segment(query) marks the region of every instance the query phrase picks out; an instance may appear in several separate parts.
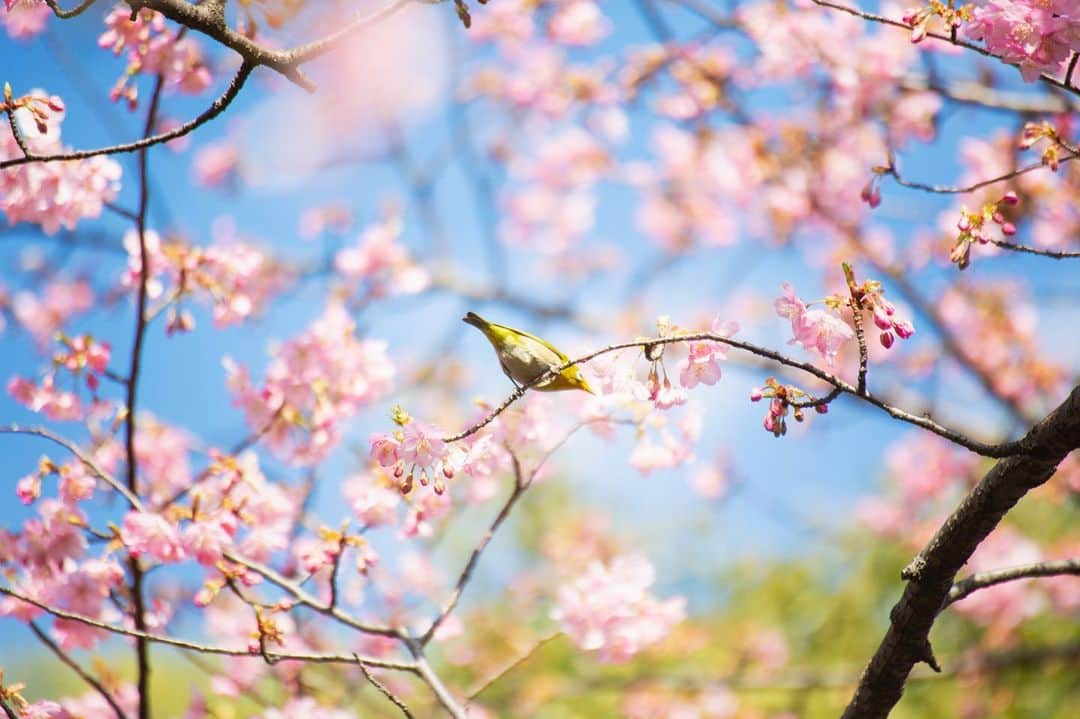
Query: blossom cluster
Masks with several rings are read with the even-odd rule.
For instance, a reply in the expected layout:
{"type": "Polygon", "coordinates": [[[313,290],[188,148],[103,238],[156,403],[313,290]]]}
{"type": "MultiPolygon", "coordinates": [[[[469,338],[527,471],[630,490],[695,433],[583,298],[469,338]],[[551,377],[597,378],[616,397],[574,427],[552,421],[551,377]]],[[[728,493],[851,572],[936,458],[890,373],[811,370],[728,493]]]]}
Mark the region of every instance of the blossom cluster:
{"type": "Polygon", "coordinates": [[[385,342],[356,338],[354,324],[345,308],[337,303],[330,303],[324,312],[306,331],[275,349],[261,386],[254,385],[246,368],[226,357],[227,384],[236,406],[241,407],[252,430],[285,458],[300,465],[321,462],[340,441],[343,423],[388,390],[395,371],[387,356],[385,342]]]}
{"type": "MultiPolygon", "coordinates": [[[[109,157],[97,156],[80,160],[60,162],[32,162],[0,170],[0,210],[6,215],[9,224],[28,222],[39,225],[45,233],[53,235],[62,227],[73,231],[81,220],[100,216],[105,205],[116,198],[122,168],[109,157]]],[[[63,102],[57,97],[38,92],[16,100],[5,98],[5,112],[13,113],[18,139],[5,121],[0,126],[0,161],[24,157],[24,148],[37,157],[64,153],[68,149],[62,144],[60,128],[65,112],[63,102]]]]}
{"type": "MultiPolygon", "coordinates": [[[[106,372],[111,354],[111,348],[108,342],[98,342],[88,335],[71,338],[62,335],[58,338],[62,348],[53,356],[53,366],[38,382],[19,376],[11,377],[6,390],[16,400],[34,412],[39,412],[54,420],[81,420],[85,416],[86,408],[76,391],[61,389],[57,382],[57,374],[62,370],[84,380],[96,405],[98,389],[102,375],[106,372]]],[[[61,385],[68,383],[61,381],[61,385]]]]}
{"type": "Polygon", "coordinates": [[[198,94],[206,90],[212,80],[210,72],[204,61],[201,46],[191,35],[184,35],[167,25],[165,17],[158,12],[144,8],[133,15],[132,9],[126,6],[116,6],[105,19],[106,31],[98,38],[98,46],[119,55],[126,52],[127,67],[110,92],[112,100],[124,99],[133,110],[138,100],[137,88],[129,81],[135,76],[142,73],[160,76],[167,87],[178,89],[185,94],[198,94]]]}
{"type": "MultiPolygon", "coordinates": [[[[156,299],[169,292],[170,309],[167,332],[188,331],[194,328],[195,321],[191,313],[182,308],[182,302],[190,296],[211,302],[213,322],[219,327],[236,324],[250,317],[264,307],[289,281],[290,274],[285,267],[256,247],[228,232],[209,247],[192,246],[178,239],[163,239],[156,231],[148,230],[144,234],[148,273],[146,279],[148,297],[156,299]]],[[[122,240],[128,255],[128,268],[121,279],[125,287],[138,287],[142,276],[142,255],[138,233],[131,229],[122,240]]]]}
{"type": "Polygon", "coordinates": [[[48,19],[54,13],[43,0],[4,0],[6,12],[0,15],[0,23],[5,29],[10,38],[20,40],[32,38],[43,31],[48,19]]]}
{"type": "Polygon", "coordinates": [[[343,277],[353,282],[366,283],[368,296],[374,298],[398,294],[414,294],[427,288],[431,281],[428,272],[411,257],[408,250],[401,241],[403,225],[400,217],[394,214],[366,228],[355,244],[341,248],[334,257],[334,268],[343,277]]]}
{"type": "Polygon", "coordinates": [[[616,557],[609,564],[593,563],[574,582],[559,588],[552,616],[576,645],[585,651],[595,652],[599,662],[624,663],[645,648],[662,640],[685,617],[685,599],[680,597],[659,600],[649,590],[655,580],[655,573],[651,565],[643,556],[631,555],[616,557]]]}
{"type": "Polygon", "coordinates": [[[1017,65],[1024,79],[1031,83],[1043,73],[1054,75],[1060,72],[1072,53],[1080,49],[1080,6],[1073,0],[983,0],[971,9],[971,19],[965,27],[965,34],[972,39],[984,41],[986,48],[1006,62],[1017,65]]]}

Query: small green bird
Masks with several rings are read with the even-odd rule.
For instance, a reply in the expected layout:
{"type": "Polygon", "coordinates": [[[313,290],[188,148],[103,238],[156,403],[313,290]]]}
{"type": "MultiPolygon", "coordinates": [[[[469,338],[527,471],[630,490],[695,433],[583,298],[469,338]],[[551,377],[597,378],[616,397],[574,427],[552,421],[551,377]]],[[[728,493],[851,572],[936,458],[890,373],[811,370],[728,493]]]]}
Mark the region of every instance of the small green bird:
{"type": "MultiPolygon", "coordinates": [[[[468,312],[463,321],[480,329],[494,348],[504,372],[517,387],[527,384],[550,369],[562,366],[570,359],[545,340],[517,329],[489,322],[473,312],[468,312]]],[[[578,389],[593,393],[580,369],[575,365],[562,370],[559,374],[532,388],[541,391],[557,391],[578,389]]]]}

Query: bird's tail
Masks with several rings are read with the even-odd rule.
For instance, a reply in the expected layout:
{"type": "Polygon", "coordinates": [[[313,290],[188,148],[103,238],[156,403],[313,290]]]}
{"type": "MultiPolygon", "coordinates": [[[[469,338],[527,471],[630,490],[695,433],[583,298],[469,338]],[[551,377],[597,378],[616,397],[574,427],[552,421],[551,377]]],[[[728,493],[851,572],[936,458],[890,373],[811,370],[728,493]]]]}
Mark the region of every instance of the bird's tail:
{"type": "Polygon", "coordinates": [[[461,319],[466,323],[474,326],[482,330],[484,330],[491,324],[485,320],[474,312],[470,311],[461,319]]]}

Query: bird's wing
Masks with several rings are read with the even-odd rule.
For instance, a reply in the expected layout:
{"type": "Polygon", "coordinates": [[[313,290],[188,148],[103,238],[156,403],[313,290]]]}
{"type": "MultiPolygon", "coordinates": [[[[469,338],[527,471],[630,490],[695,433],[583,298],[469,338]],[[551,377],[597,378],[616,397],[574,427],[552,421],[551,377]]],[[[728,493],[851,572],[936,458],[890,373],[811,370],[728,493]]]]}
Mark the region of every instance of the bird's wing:
{"type": "Polygon", "coordinates": [[[521,330],[493,323],[489,323],[491,326],[496,327],[504,331],[518,335],[534,342],[545,348],[554,354],[558,359],[557,365],[567,362],[569,358],[548,342],[536,336],[521,330]]]}

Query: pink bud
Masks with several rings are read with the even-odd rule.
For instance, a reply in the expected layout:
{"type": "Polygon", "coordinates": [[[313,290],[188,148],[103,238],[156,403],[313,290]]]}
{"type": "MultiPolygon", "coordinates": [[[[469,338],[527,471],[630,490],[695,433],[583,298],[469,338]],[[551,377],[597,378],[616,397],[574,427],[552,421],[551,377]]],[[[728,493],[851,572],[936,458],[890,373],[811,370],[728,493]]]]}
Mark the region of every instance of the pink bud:
{"type": "Polygon", "coordinates": [[[767,413],[764,419],[763,424],[765,430],[770,432],[774,432],[776,427],[774,414],[770,413],[767,413]]]}
{"type": "Polygon", "coordinates": [[[815,409],[818,414],[828,414],[828,404],[822,403],[815,405],[815,409]]]}
{"type": "Polygon", "coordinates": [[[1004,216],[999,212],[994,212],[992,216],[993,221],[999,225],[1005,222],[1004,216]]]}
{"type": "Polygon", "coordinates": [[[908,339],[915,333],[915,329],[911,323],[905,320],[904,320],[894,322],[893,328],[898,336],[903,339],[908,339]]]}
{"type": "Polygon", "coordinates": [[[895,338],[892,332],[883,332],[879,337],[881,344],[885,349],[889,349],[894,344],[895,338]]]}
{"type": "Polygon", "coordinates": [[[886,330],[890,329],[892,325],[892,321],[887,312],[879,305],[874,307],[873,314],[873,319],[875,324],[879,329],[886,330]]]}
{"type": "Polygon", "coordinates": [[[957,228],[962,232],[967,232],[970,230],[971,226],[969,218],[967,215],[962,215],[960,219],[957,223],[957,228]]]}
{"type": "Polygon", "coordinates": [[[764,394],[763,388],[758,387],[752,389],[750,393],[750,401],[754,402],[758,402],[763,398],[764,394]]]}
{"type": "Polygon", "coordinates": [[[1003,223],[1001,228],[1004,235],[1009,236],[1015,235],[1017,231],[1016,227],[1013,223],[1009,222],[1003,223]]]}
{"type": "Polygon", "coordinates": [[[1013,191],[1011,190],[1006,192],[1002,198],[1002,202],[1007,205],[1014,206],[1018,204],[1019,200],[1018,195],[1013,191]]]}
{"type": "Polygon", "coordinates": [[[880,191],[877,185],[875,176],[865,185],[860,194],[861,199],[868,204],[871,208],[875,208],[880,205],[881,200],[880,191]]]}
{"type": "Polygon", "coordinates": [[[778,399],[773,399],[770,404],[770,408],[769,412],[772,416],[779,417],[784,414],[784,406],[782,402],[778,399]]]}

